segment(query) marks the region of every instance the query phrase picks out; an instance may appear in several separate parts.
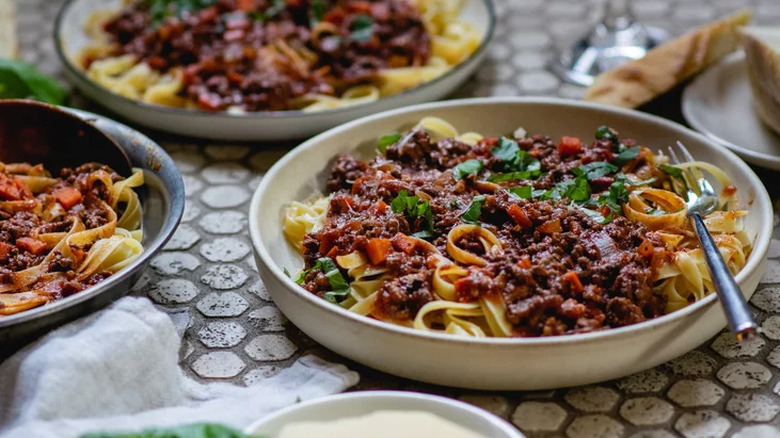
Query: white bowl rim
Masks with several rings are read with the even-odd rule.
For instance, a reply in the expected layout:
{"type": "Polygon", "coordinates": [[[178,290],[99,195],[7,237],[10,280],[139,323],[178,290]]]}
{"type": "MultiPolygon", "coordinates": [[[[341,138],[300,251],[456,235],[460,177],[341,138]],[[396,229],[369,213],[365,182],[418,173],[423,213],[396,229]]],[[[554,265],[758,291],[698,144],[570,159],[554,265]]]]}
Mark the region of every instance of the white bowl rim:
{"type": "Polygon", "coordinates": [[[498,348],[505,346],[548,346],[600,341],[611,338],[630,337],[641,331],[659,329],[716,303],[717,295],[712,293],[695,303],[673,312],[637,324],[587,333],[560,336],[507,338],[493,337],[476,338],[419,330],[388,323],[354,313],[329,303],[304,290],[282,271],[261,240],[259,226],[260,199],[267,190],[270,183],[283,168],[297,157],[332,136],[351,129],[359,125],[403,113],[444,108],[502,104],[535,104],[558,105],[594,110],[635,118],[647,122],[655,123],[672,130],[682,131],[717,149],[729,158],[750,183],[750,188],[756,190],[751,209],[759,209],[761,227],[757,233],[751,253],[745,266],[735,277],[739,283],[759,268],[764,261],[771,239],[774,216],[771,200],[762,182],[747,164],[730,150],[700,134],[675,122],[653,115],[632,110],[576,100],[546,97],[490,97],[461,99],[415,105],[370,115],[336,127],[315,136],[292,149],[274,164],[264,176],[252,197],[249,213],[249,230],[254,249],[268,269],[288,290],[324,310],[380,330],[403,336],[468,345],[489,345],[498,348]]]}
{"type": "Polygon", "coordinates": [[[475,0],[483,3],[487,9],[488,15],[488,22],[484,37],[477,48],[471,55],[436,78],[400,92],[374,101],[339,108],[308,112],[301,110],[267,111],[261,111],[241,113],[230,113],[226,111],[217,111],[213,112],[197,109],[189,109],[153,104],[126,97],[98,84],[87,76],[83,71],[72,63],[70,57],[64,53],[64,46],[61,40],[61,29],[65,13],[77,0],[66,0],[60,9],[55,19],[54,32],[55,51],[61,62],[70,73],[81,81],[92,85],[102,92],[124,102],[135,106],[139,109],[189,117],[203,117],[229,119],[246,119],[269,118],[279,119],[288,118],[298,118],[302,122],[309,118],[325,115],[344,113],[357,108],[364,108],[375,104],[380,101],[388,104],[436,84],[455,74],[464,67],[478,59],[485,53],[494,35],[497,21],[493,0],[475,0]]]}
{"type": "Polygon", "coordinates": [[[261,426],[276,419],[287,415],[299,409],[319,405],[326,405],[331,402],[347,400],[358,401],[362,399],[386,399],[417,400],[445,406],[449,409],[456,410],[464,410],[479,417],[481,421],[494,425],[509,438],[524,438],[523,434],[505,420],[490,412],[465,402],[443,396],[411,391],[378,390],[360,391],[336,394],[309,400],[286,407],[265,416],[252,423],[243,430],[247,433],[253,433],[261,426]]]}

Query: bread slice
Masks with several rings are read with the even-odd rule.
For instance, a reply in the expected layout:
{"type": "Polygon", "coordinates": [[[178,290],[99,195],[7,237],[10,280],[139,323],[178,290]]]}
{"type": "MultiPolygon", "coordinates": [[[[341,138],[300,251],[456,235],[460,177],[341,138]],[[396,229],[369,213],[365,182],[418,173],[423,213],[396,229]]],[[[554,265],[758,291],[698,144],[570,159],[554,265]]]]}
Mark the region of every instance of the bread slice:
{"type": "Polygon", "coordinates": [[[585,100],[623,107],[635,108],[670,90],[676,85],[703,70],[737,48],[739,39],[738,28],[747,24],[752,16],[752,11],[742,11],[716,22],[708,24],[648,51],[645,56],[598,75],[591,86],[585,92],[585,100]]]}
{"type": "Polygon", "coordinates": [[[741,30],[741,43],[745,51],[748,70],[748,75],[754,97],[756,110],[761,119],[773,130],[780,133],[780,29],[759,27],[748,27],[741,30]]]}
{"type": "Polygon", "coordinates": [[[15,58],[18,53],[18,45],[16,37],[16,12],[13,0],[0,0],[0,58],[15,58]]]}

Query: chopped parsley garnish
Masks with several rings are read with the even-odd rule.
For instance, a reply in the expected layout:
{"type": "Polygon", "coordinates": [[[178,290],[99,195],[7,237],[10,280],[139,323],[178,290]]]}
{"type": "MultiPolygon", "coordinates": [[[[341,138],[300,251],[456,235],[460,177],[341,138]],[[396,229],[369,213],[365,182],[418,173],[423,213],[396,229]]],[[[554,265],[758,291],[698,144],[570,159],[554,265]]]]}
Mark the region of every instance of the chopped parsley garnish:
{"type": "Polygon", "coordinates": [[[611,128],[605,125],[601,125],[603,126],[598,127],[595,133],[595,138],[599,140],[605,139],[608,140],[617,141],[618,138],[615,131],[611,128]]]}
{"type": "Polygon", "coordinates": [[[531,199],[532,197],[533,190],[532,186],[520,186],[516,187],[509,187],[504,189],[512,195],[516,196],[522,199],[531,199]]]}
{"type": "Polygon", "coordinates": [[[572,172],[577,176],[583,176],[589,180],[593,180],[618,171],[618,167],[610,163],[603,161],[596,162],[592,162],[572,169],[572,172]]]}
{"type": "Polygon", "coordinates": [[[634,159],[640,154],[641,150],[640,146],[634,146],[634,147],[623,149],[614,160],[614,164],[621,167],[627,163],[634,159]]]}
{"type": "Polygon", "coordinates": [[[402,190],[399,194],[391,203],[391,208],[394,213],[403,213],[413,219],[420,218],[424,218],[425,222],[425,231],[431,234],[425,236],[429,237],[433,234],[434,228],[432,210],[428,201],[428,200],[421,199],[417,196],[409,196],[406,190],[402,190]]]}
{"type": "Polygon", "coordinates": [[[358,14],[351,22],[349,26],[351,40],[357,42],[365,42],[372,39],[374,30],[374,23],[371,17],[363,14],[358,14]]]}
{"type": "Polygon", "coordinates": [[[664,164],[659,164],[658,166],[661,170],[667,174],[672,177],[678,178],[682,177],[682,172],[684,171],[680,168],[675,166],[664,164]]]}
{"type": "Polygon", "coordinates": [[[527,152],[519,148],[518,143],[507,138],[501,138],[497,146],[493,147],[491,150],[492,155],[498,159],[500,163],[500,168],[506,173],[493,173],[487,180],[491,182],[501,182],[517,180],[525,180],[539,177],[541,174],[541,165],[540,161],[527,152]]]}
{"type": "Polygon", "coordinates": [[[601,195],[597,201],[599,205],[605,205],[614,213],[620,213],[621,209],[621,204],[628,202],[629,193],[622,181],[616,181],[610,185],[608,193],[601,195]]]}
{"type": "Polygon", "coordinates": [[[385,135],[378,140],[378,144],[377,149],[383,154],[385,154],[387,147],[392,145],[396,143],[397,141],[401,139],[402,135],[398,133],[391,134],[385,135]]]}
{"type": "Polygon", "coordinates": [[[293,278],[292,277],[290,273],[287,268],[283,268],[283,271],[285,275],[289,278],[293,278]]]}
{"type": "Polygon", "coordinates": [[[349,292],[349,284],[341,273],[336,264],[330,257],[323,257],[318,259],[314,266],[309,269],[302,271],[295,283],[299,284],[303,284],[307,275],[311,272],[320,269],[327,279],[332,290],[324,294],[323,297],[326,301],[336,304],[345,298],[349,292]]]}
{"type": "Polygon", "coordinates": [[[471,224],[478,224],[478,220],[481,214],[481,208],[485,200],[485,195],[476,195],[472,200],[470,204],[465,211],[461,217],[464,222],[471,224]]]}
{"type": "Polygon", "coordinates": [[[453,178],[458,181],[466,177],[466,176],[479,173],[483,168],[484,165],[482,161],[477,159],[470,159],[459,164],[454,168],[453,173],[453,178]]]}

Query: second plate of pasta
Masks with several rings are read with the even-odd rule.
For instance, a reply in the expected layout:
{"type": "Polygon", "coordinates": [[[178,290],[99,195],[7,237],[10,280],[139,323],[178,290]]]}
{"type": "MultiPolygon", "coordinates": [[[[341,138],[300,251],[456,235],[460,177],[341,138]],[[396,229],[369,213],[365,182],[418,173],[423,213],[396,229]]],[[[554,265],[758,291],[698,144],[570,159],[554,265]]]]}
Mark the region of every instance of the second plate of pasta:
{"type": "Polygon", "coordinates": [[[56,25],[57,48],[71,79],[89,97],[132,120],[159,129],[185,135],[234,140],[268,140],[304,137],[367,113],[437,99],[451,91],[474,71],[492,33],[494,17],[490,0],[315,0],[299,2],[252,0],[196,1],[141,0],[125,1],[72,0],[63,7],[56,25]]]}
{"type": "Polygon", "coordinates": [[[747,296],[755,289],[762,271],[772,224],[771,204],[764,188],[749,168],[726,150],[673,123],[640,113],[554,99],[476,99],[424,105],[369,117],[324,133],[295,149],[268,171],[252,202],[250,226],[262,278],[280,309],[308,335],[343,355],[391,373],[435,383],[484,389],[535,389],[575,385],[613,378],[648,368],[692,349],[725,325],[695,235],[686,221],[684,167],[672,165],[661,149],[682,140],[720,187],[720,208],[705,218],[724,256],[747,296]],[[580,365],[561,373],[559,360],[580,365]],[[312,169],[321,169],[314,179],[299,178],[312,169]],[[424,357],[409,353],[428,350],[424,357]]]}

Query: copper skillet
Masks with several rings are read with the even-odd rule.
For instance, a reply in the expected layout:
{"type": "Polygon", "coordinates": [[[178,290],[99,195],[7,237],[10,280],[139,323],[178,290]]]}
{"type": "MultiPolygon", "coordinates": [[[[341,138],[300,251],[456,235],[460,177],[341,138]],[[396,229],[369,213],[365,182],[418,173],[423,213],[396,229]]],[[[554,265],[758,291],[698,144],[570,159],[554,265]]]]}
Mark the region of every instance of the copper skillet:
{"type": "Polygon", "coordinates": [[[145,252],[128,267],[94,286],[62,300],[9,316],[0,317],[0,361],[28,340],[66,322],[96,310],[125,295],[141,276],[151,258],[170,238],[182,216],[184,205],[184,187],[181,175],[172,160],[163,149],[147,137],[124,125],[104,117],[82,111],[59,107],[28,100],[0,100],[0,161],[41,163],[54,174],[64,167],[74,167],[87,162],[98,162],[106,164],[123,176],[130,176],[134,167],[144,169],[145,184],[139,194],[144,210],[143,224],[145,252]]]}

